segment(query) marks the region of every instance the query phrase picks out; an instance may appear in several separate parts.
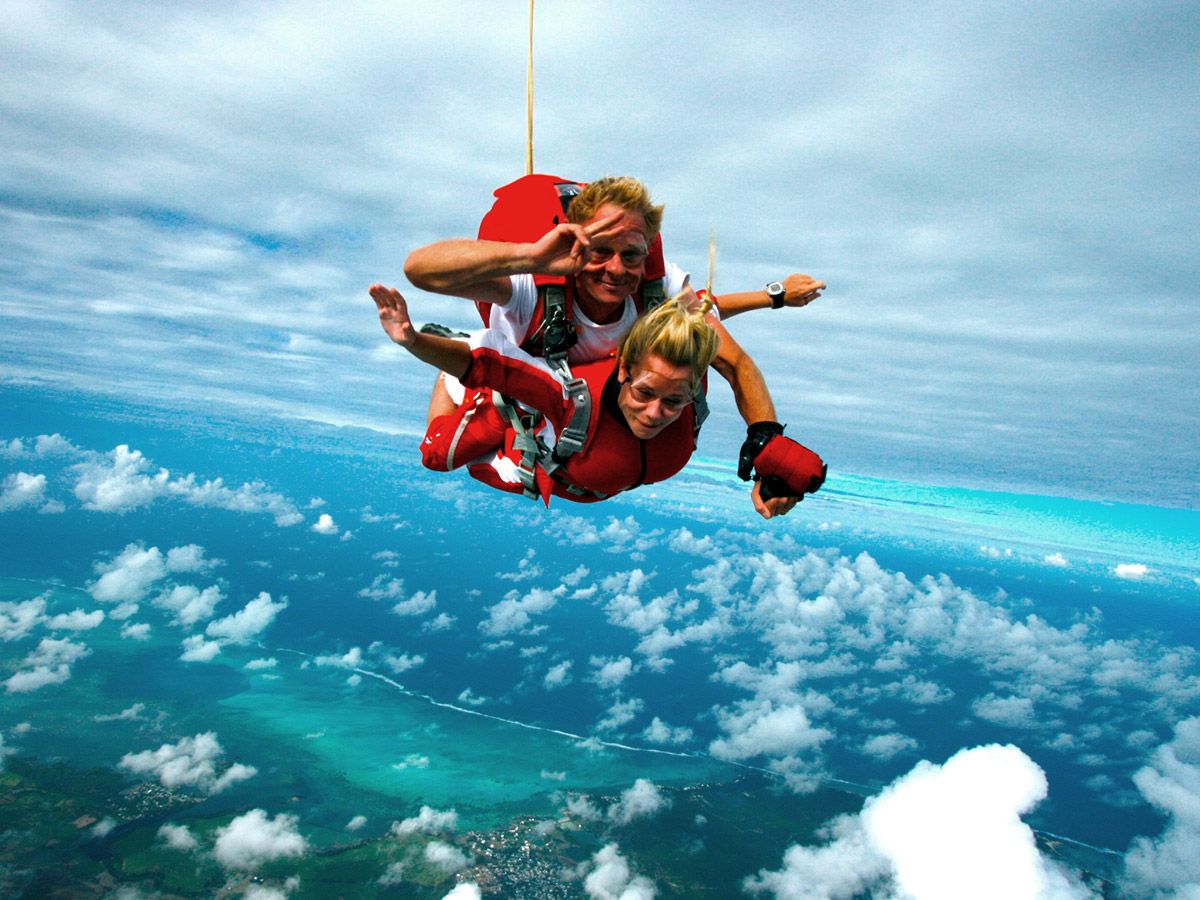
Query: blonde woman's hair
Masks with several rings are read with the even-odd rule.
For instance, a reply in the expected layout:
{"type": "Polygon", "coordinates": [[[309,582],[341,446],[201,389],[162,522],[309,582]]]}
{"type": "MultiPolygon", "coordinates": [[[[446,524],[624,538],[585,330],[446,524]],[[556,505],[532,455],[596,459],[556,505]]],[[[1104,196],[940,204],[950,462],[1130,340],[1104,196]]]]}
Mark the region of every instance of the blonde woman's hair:
{"type": "Polygon", "coordinates": [[[664,207],[653,203],[647,188],[635,178],[606,176],[588,183],[572,201],[568,210],[568,220],[573,223],[582,223],[591,218],[603,205],[612,204],[626,211],[640,213],[646,222],[649,240],[653,240],[660,230],[664,207]]]}
{"type": "Polygon", "coordinates": [[[690,308],[680,294],[640,316],[618,347],[618,355],[628,370],[651,355],[657,355],[672,366],[686,366],[692,369],[692,389],[696,389],[719,350],[719,336],[714,326],[705,319],[713,303],[711,296],[706,296],[699,308],[690,308]]]}

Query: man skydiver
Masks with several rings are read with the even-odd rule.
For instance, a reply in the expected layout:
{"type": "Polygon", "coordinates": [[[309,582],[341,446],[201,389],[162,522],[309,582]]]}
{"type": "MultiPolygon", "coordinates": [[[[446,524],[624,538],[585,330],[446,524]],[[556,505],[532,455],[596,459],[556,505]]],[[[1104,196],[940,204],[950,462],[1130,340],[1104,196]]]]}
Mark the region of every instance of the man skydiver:
{"type": "MultiPolygon", "coordinates": [[[[533,274],[569,276],[573,283],[573,321],[580,338],[567,357],[573,363],[610,357],[639,314],[632,297],[642,280],[650,246],[660,227],[663,207],[652,203],[645,187],[633,178],[605,178],[589,183],[570,205],[567,221],[558,224],[533,243],[468,240],[441,241],[411,252],[405,264],[405,274],[414,286],[432,292],[456,296],[491,305],[489,328],[497,330],[515,344],[521,344],[539,306],[533,274]]],[[[744,453],[767,422],[768,430],[777,429],[775,408],[760,370],[713,315],[710,319],[720,338],[720,351],[712,366],[729,382],[749,434],[744,453]]],[[[776,290],[725,295],[717,300],[733,314],[760,306],[803,305],[815,298],[826,285],[807,276],[793,275],[773,286],[776,290]]],[[[757,480],[752,493],[754,508],[765,518],[787,513],[800,498],[787,495],[764,500],[757,480]]],[[[664,287],[665,296],[672,296],[688,287],[688,274],[668,263],[664,287]]],[[[439,383],[430,407],[429,420],[451,413],[456,405],[439,383]]]]}

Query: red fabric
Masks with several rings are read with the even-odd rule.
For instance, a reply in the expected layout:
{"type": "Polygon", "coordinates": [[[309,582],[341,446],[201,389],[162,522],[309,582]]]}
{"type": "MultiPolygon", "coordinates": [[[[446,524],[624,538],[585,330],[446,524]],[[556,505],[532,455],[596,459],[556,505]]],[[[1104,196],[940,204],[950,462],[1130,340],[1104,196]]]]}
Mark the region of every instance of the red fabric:
{"type": "Polygon", "coordinates": [[[809,491],[814,478],[819,480],[822,474],[823,462],[817,454],[800,444],[782,435],[776,435],[766,445],[754,460],[754,468],[761,475],[775,475],[781,477],[795,491],[802,494],[809,491]]]}
{"type": "MultiPolygon", "coordinates": [[[[591,420],[584,449],[570,456],[564,468],[569,481],[580,488],[609,495],[644,484],[665,480],[681,470],[694,451],[693,412],[690,405],[679,418],[654,438],[644,441],[633,435],[624,422],[603,409],[602,396],[604,386],[617,361],[608,359],[575,366],[572,373],[586,382],[592,397],[591,420]]],[[[505,356],[487,347],[473,350],[473,363],[462,381],[470,389],[486,385],[541,411],[559,434],[568,425],[574,406],[563,396],[561,383],[544,369],[505,356]]],[[[422,446],[423,461],[430,468],[444,470],[449,445],[469,406],[474,411],[463,431],[454,455],[455,467],[473,462],[480,454],[494,449],[514,463],[520,463],[521,453],[512,447],[514,433],[491,404],[490,397],[475,401],[480,392],[474,392],[454,414],[437,418],[431,425],[422,446]]],[[[521,484],[505,481],[490,461],[468,466],[471,476],[500,490],[520,493],[521,484]]],[[[538,484],[547,503],[550,493],[575,502],[594,502],[600,498],[569,493],[565,485],[547,478],[539,469],[538,484]]]]}
{"type": "MultiPolygon", "coordinates": [[[[534,243],[565,219],[557,184],[578,184],[581,188],[587,184],[544,174],[529,174],[494,190],[495,201],[481,221],[478,233],[479,240],[500,241],[518,243],[534,243]]],[[[662,252],[661,235],[656,235],[649,248],[642,282],[665,277],[665,263],[662,252]]],[[[536,284],[566,284],[569,314],[573,307],[572,299],[573,285],[565,277],[534,274],[536,284]]],[[[542,320],[542,306],[539,302],[522,344],[526,342],[540,327],[542,320]]],[[[485,326],[490,322],[491,304],[476,302],[477,309],[485,326]]],[[[641,285],[633,296],[639,313],[643,308],[641,285]]]]}
{"type": "Polygon", "coordinates": [[[462,404],[452,413],[438,417],[430,423],[421,447],[423,465],[431,470],[444,472],[460,467],[497,448],[503,439],[507,423],[492,402],[490,389],[480,389],[466,396],[462,404]],[[460,425],[465,417],[467,421],[460,432],[460,425]],[[453,441],[457,433],[457,444],[453,441]],[[453,459],[449,458],[453,448],[453,459]]]}

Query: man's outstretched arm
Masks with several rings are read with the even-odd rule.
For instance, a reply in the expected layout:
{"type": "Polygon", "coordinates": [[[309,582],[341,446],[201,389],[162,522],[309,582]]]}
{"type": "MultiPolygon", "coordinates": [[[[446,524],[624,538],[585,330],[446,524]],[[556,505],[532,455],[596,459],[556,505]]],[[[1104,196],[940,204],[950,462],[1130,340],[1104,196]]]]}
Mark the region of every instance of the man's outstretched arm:
{"type": "Polygon", "coordinates": [[[410,252],[404,267],[405,275],[415,288],[503,306],[511,299],[511,276],[521,274],[569,275],[580,272],[588,261],[593,238],[602,237],[605,230],[621,218],[614,215],[588,225],[560,223],[535,243],[515,243],[473,240],[452,240],[438,242],[410,252]]]}
{"type": "MultiPolygon", "coordinates": [[[[715,301],[723,320],[743,312],[758,309],[766,309],[772,307],[772,300],[765,288],[757,291],[729,293],[717,295],[715,301]]],[[[825,283],[814,279],[807,275],[796,273],[788,276],[780,282],[784,290],[782,304],[788,307],[803,307],[821,295],[819,293],[827,287],[825,283]]]]}

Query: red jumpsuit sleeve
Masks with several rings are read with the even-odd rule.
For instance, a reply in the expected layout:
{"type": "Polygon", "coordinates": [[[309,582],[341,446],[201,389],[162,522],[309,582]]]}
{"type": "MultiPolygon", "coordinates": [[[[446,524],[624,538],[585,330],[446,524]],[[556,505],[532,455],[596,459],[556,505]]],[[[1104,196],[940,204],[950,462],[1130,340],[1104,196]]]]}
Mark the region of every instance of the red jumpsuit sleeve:
{"type": "Polygon", "coordinates": [[[486,387],[497,391],[541,412],[557,427],[568,417],[573,407],[565,396],[562,382],[539,361],[505,341],[503,346],[496,346],[502,342],[486,340],[487,331],[481,346],[472,346],[472,363],[461,380],[464,386],[473,388],[486,387]]]}

